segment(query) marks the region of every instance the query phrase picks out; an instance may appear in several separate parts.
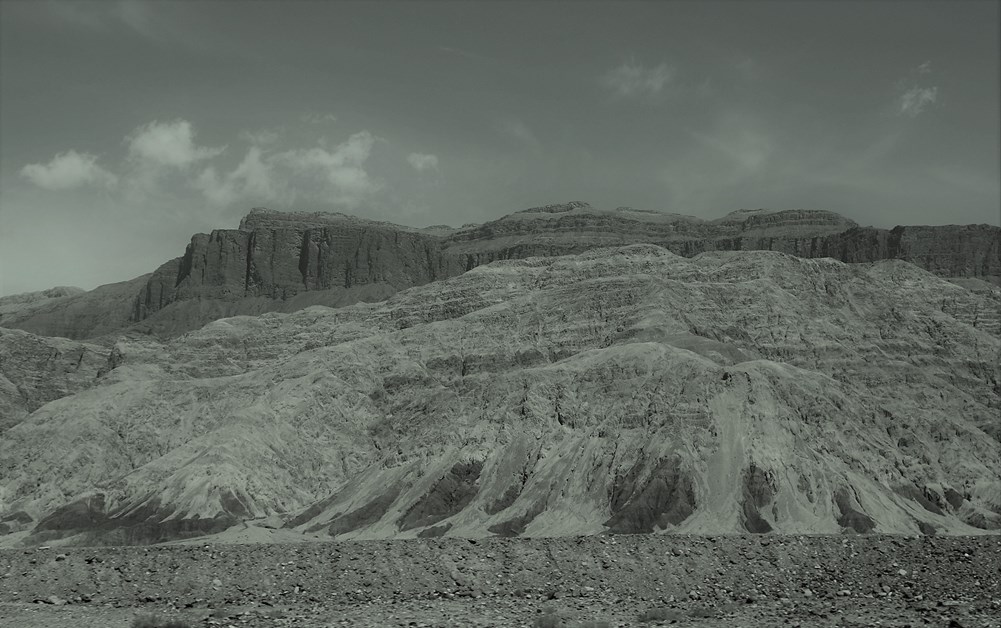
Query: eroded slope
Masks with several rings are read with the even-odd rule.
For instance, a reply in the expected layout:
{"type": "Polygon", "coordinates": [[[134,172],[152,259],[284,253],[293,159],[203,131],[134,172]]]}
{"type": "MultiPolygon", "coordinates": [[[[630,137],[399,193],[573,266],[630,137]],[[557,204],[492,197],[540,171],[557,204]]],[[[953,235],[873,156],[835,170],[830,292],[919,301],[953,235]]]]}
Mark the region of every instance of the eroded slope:
{"type": "Polygon", "coordinates": [[[116,344],[112,370],[93,389],[47,404],[6,434],[0,448],[0,519],[22,512],[35,530],[26,542],[145,542],[216,531],[244,519],[282,514],[296,530],[342,538],[454,535],[554,535],[611,532],[973,532],[1001,527],[1001,444],[998,440],[998,291],[971,291],[901,261],[848,265],[828,259],[808,260],[773,252],[705,253],[688,260],[649,244],[562,257],[500,262],[395,295],[383,303],[226,319],[164,344],[132,340],[116,344]]]}

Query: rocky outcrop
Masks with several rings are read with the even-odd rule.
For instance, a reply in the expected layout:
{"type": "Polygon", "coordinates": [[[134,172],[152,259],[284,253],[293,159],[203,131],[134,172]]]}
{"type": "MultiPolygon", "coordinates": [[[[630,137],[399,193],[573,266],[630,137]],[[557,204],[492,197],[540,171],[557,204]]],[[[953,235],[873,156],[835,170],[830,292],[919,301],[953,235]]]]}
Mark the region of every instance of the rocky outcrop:
{"type": "Polygon", "coordinates": [[[706,251],[727,250],[770,250],[808,258],[828,257],[845,262],[870,262],[887,259],[903,259],[943,277],[979,277],[1001,285],[1001,228],[988,225],[897,227],[891,230],[863,227],[833,212],[810,210],[739,210],[717,220],[706,221],[694,217],[622,208],[612,211],[599,211],[580,201],[522,211],[483,225],[459,231],[447,237],[447,252],[461,257],[468,268],[499,259],[517,259],[529,256],[571,254],[598,247],[643,243],[657,244],[681,256],[690,257],[706,251]]]}
{"type": "Polygon", "coordinates": [[[454,229],[441,226],[417,229],[333,213],[281,212],[254,208],[237,228],[194,235],[183,256],[167,262],[147,278],[100,288],[85,294],[53,298],[10,314],[0,305],[0,325],[77,339],[101,337],[128,329],[169,338],[223,317],[294,311],[312,305],[338,306],[384,299],[400,290],[453,276],[493,261],[574,254],[598,248],[642,243],[655,244],[684,257],[720,250],[771,250],[809,258],[829,257],[846,262],[869,262],[886,259],[904,259],[943,277],[974,278],[1001,285],[1001,228],[985,225],[925,227],[898,227],[891,230],[862,227],[833,212],[810,210],[740,210],[715,220],[628,208],[601,210],[579,201],[522,210],[491,222],[454,229]]]}
{"type": "Polygon", "coordinates": [[[709,250],[774,250],[804,257],[828,257],[851,262],[904,258],[943,276],[1001,278],[996,228],[986,226],[898,228],[890,231],[862,227],[832,212],[804,210],[777,211],[741,210],[711,222],[684,215],[630,209],[598,210],[581,201],[524,210],[488,223],[451,230],[442,227],[419,230],[337,214],[271,211],[257,208],[241,221],[240,228],[196,235],[182,258],[169,262],[156,271],[135,302],[131,318],[141,329],[168,336],[195,328],[219,317],[268,311],[293,311],[312,304],[335,306],[384,298],[399,290],[452,276],[497,260],[572,254],[603,247],[651,242],[687,258],[709,250]]]}
{"type": "Polygon", "coordinates": [[[846,262],[870,262],[887,259],[906,260],[941,277],[979,277],[1001,286],[1001,228],[990,225],[976,225],[916,226],[899,226],[889,230],[868,227],[850,229],[842,233],[821,239],[810,251],[808,257],[830,257],[846,262]]]}
{"type": "Polygon", "coordinates": [[[86,339],[98,342],[106,342],[102,337],[112,334],[118,335],[130,325],[133,306],[137,294],[145,285],[151,275],[145,275],[128,281],[104,285],[87,292],[73,288],[56,289],[27,295],[14,295],[0,299],[0,328],[19,329],[39,335],[81,340],[86,339]]]}
{"type": "Polygon", "coordinates": [[[706,252],[687,259],[648,243],[565,256],[500,261],[395,294],[383,302],[223,319],[168,342],[136,337],[116,343],[112,367],[94,386],[39,407],[0,439],[0,516],[33,522],[23,543],[139,543],[208,532],[241,520],[279,516],[289,521],[287,532],[345,539],[436,536],[555,536],[612,532],[751,533],[970,533],[1001,528],[1001,382],[998,291],[974,292],[901,261],[850,264],[765,251],[706,252]]]}
{"type": "Polygon", "coordinates": [[[276,310],[290,311],[314,304],[334,305],[382,299],[397,291],[457,274],[442,254],[441,238],[403,227],[332,214],[290,214],[256,210],[244,219],[239,230],[219,230],[194,236],[183,257],[168,262],[155,271],[135,301],[131,321],[141,323],[175,304],[151,322],[155,331],[188,331],[223,315],[254,314],[276,310]]]}
{"type": "Polygon", "coordinates": [[[105,347],[58,338],[40,336],[21,331],[0,328],[0,435],[7,429],[18,423],[47,402],[75,393],[93,385],[99,375],[107,366],[109,352],[105,347]]]}

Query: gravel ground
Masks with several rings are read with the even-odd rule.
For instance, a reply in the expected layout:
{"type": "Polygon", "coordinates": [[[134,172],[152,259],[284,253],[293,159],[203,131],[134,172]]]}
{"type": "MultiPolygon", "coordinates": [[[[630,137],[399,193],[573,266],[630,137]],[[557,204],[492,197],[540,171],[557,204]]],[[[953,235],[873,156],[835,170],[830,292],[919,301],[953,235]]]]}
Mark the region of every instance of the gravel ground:
{"type": "Polygon", "coordinates": [[[24,549],[0,550],[0,626],[90,628],[128,625],[136,616],[148,613],[183,620],[193,626],[632,626],[636,625],[821,626],[1001,626],[1001,537],[775,536],[696,537],[639,535],[541,539],[432,539],[284,545],[196,545],[141,547],[24,549]]]}

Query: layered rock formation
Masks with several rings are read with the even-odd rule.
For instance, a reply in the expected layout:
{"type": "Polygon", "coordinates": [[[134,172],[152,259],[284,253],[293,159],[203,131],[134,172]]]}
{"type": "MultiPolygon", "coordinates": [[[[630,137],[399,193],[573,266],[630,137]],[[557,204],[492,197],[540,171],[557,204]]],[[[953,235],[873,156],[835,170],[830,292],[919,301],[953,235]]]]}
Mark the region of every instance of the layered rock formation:
{"type": "Polygon", "coordinates": [[[686,257],[717,250],[772,250],[809,258],[831,257],[849,263],[902,258],[943,277],[978,278],[1001,285],[1001,228],[985,225],[895,228],[891,230],[862,227],[834,213],[808,210],[741,210],[715,220],[626,208],[599,210],[579,201],[524,210],[491,222],[454,229],[443,227],[417,229],[338,214],[253,210],[237,228],[194,236],[184,255],[161,266],[148,278],[104,287],[86,294],[53,299],[44,305],[9,314],[0,307],[0,327],[14,327],[44,335],[57,335],[77,339],[92,339],[129,329],[166,338],[186,332],[223,317],[272,311],[290,312],[312,305],[337,306],[384,299],[400,290],[457,275],[490,261],[571,254],[604,247],[650,242],[686,257]]]}
{"type": "Polygon", "coordinates": [[[362,301],[377,301],[405,288],[457,274],[460,270],[448,266],[438,235],[404,227],[336,214],[282,213],[256,209],[242,221],[238,230],[219,230],[194,236],[183,257],[168,262],[155,271],[135,301],[131,319],[145,329],[167,336],[199,327],[212,319],[239,314],[255,314],[271,311],[293,311],[314,304],[337,306],[362,301]]]}
{"type": "Polygon", "coordinates": [[[63,339],[38,336],[19,330],[0,329],[0,434],[25,418],[32,412],[48,402],[77,392],[93,385],[102,369],[108,369],[108,352],[105,347],[63,339]]]}
{"type": "Polygon", "coordinates": [[[89,339],[102,343],[107,335],[120,335],[131,323],[133,306],[137,295],[150,279],[150,275],[144,275],[128,281],[104,285],[87,292],[76,288],[60,288],[24,295],[16,295],[0,298],[0,328],[19,329],[40,335],[66,338],[78,340],[89,339]]]}
{"type": "MultiPolygon", "coordinates": [[[[821,532],[970,533],[1001,528],[1001,482],[999,290],[972,291],[901,261],[852,264],[766,252],[705,252],[688,259],[648,243],[567,256],[493,262],[451,279],[405,290],[381,302],[225,319],[171,341],[123,340],[115,345],[109,371],[95,386],[38,408],[0,439],[0,520],[25,543],[147,542],[214,532],[246,519],[280,515],[293,530],[342,538],[588,534],[600,532],[821,532]]],[[[191,255],[189,278],[239,266],[200,260],[247,259],[241,248],[207,238],[204,258],[191,255]]],[[[324,267],[324,225],[317,228],[316,269],[324,267]]],[[[365,225],[376,252],[391,240],[365,225]]],[[[373,260],[365,271],[403,281],[373,260]]],[[[418,234],[403,249],[419,257],[418,234]]],[[[281,276],[267,266],[245,276],[281,276]]]]}

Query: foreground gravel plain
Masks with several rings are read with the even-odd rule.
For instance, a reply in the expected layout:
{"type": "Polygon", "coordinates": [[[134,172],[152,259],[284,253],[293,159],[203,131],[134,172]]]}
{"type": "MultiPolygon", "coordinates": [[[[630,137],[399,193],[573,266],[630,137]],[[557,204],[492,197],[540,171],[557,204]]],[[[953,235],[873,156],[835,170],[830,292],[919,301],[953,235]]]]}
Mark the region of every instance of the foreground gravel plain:
{"type": "Polygon", "coordinates": [[[632,535],[541,539],[436,539],[243,545],[176,545],[145,547],[14,549],[0,551],[0,627],[127,627],[137,616],[150,613],[196,626],[633,626],[637,625],[818,626],[1001,626],[1001,537],[801,536],[739,536],[717,537],[632,535]]]}

